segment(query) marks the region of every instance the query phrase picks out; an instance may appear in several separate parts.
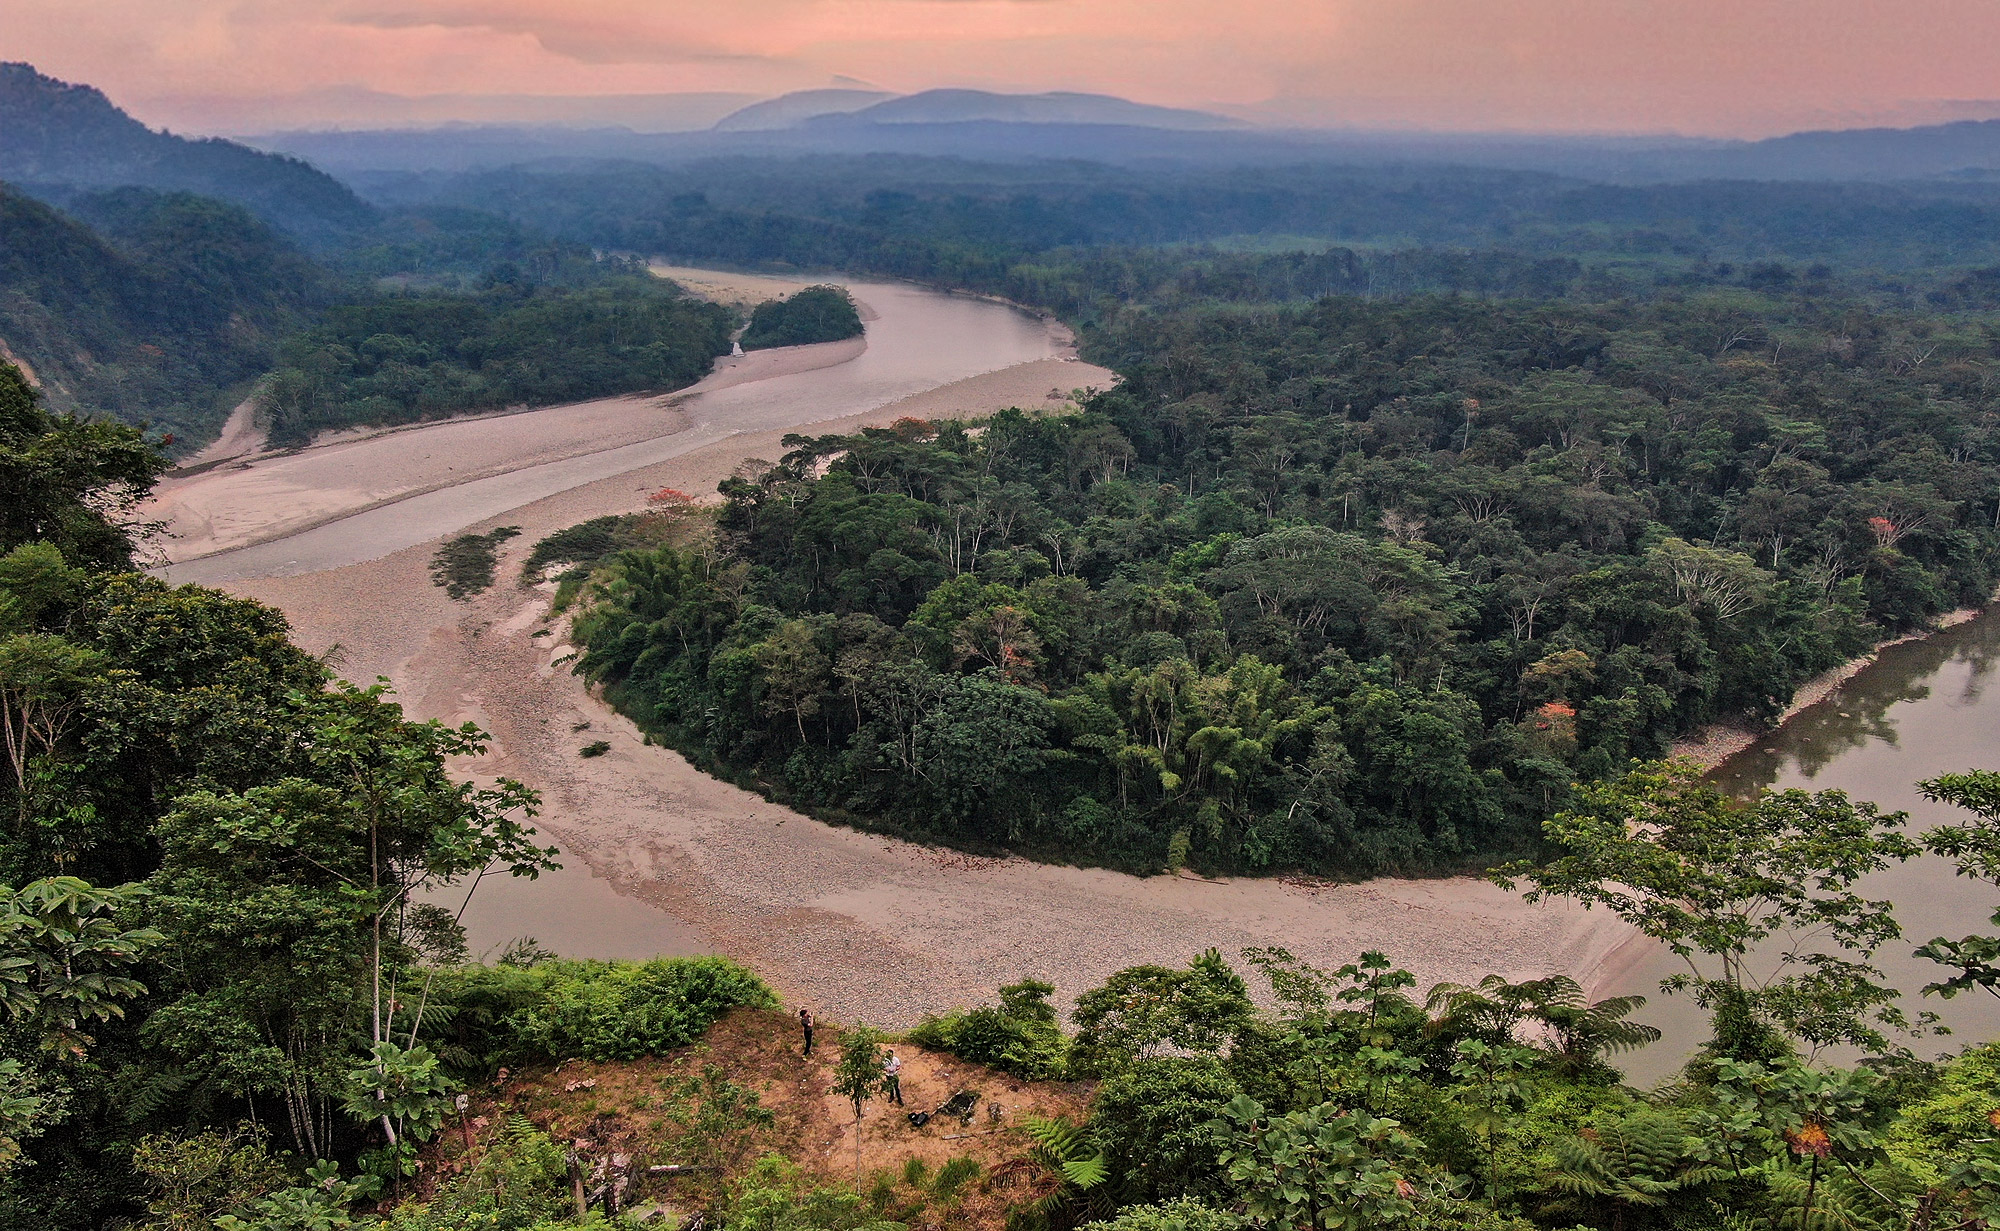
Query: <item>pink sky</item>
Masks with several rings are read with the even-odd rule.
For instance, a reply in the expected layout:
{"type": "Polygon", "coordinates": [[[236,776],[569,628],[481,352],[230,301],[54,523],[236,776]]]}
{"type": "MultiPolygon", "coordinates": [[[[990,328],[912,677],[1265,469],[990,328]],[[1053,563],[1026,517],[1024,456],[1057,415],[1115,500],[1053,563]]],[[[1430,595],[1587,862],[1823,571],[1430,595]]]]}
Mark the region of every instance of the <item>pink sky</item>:
{"type": "Polygon", "coordinates": [[[603,95],[720,91],[767,95],[853,78],[892,91],[956,85],[1006,90],[1090,90],[1175,106],[1251,108],[1264,117],[1335,126],[1761,135],[1792,130],[2000,114],[2000,3],[1989,0],[1096,0],[235,0],[0,0],[0,59],[24,59],[57,76],[98,85],[145,120],[192,129],[256,130],[271,121],[335,123],[342,118],[323,92],[355,88],[401,95],[603,95]]]}

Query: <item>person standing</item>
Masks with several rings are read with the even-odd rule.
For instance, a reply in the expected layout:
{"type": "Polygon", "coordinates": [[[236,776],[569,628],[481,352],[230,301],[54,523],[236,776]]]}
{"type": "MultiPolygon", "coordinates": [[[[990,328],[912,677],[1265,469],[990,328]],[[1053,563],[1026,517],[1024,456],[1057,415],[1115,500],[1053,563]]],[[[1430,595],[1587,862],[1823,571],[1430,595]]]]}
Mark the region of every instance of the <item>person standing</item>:
{"type": "Polygon", "coordinates": [[[900,1072],[902,1065],[899,1057],[891,1048],[887,1052],[884,1064],[884,1092],[887,1099],[900,1107],[904,1102],[900,1086],[900,1072]]]}
{"type": "Polygon", "coordinates": [[[810,1056],[813,1048],[815,1020],[809,1009],[801,1007],[798,1012],[798,1017],[803,1039],[803,1056],[810,1056]]]}

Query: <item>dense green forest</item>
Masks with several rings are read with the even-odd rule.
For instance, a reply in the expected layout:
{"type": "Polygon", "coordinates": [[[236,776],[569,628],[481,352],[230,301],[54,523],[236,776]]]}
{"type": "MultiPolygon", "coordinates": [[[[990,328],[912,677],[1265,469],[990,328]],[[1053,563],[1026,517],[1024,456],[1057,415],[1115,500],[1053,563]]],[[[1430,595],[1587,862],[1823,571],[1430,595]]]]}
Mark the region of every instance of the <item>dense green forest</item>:
{"type": "Polygon", "coordinates": [[[550,404],[642,390],[670,390],[696,382],[729,347],[737,318],[725,307],[682,296],[675,286],[637,269],[601,271],[577,284],[527,278],[511,265],[496,268],[481,293],[380,296],[330,310],[318,326],[289,340],[261,395],[274,443],[305,443],[318,430],[355,425],[401,423],[481,409],[550,404]]]}
{"type": "Polygon", "coordinates": [[[1951,607],[1981,603],[1995,586],[2000,473],[1982,382],[1996,342],[1987,323],[1868,310],[1852,302],[1737,294],[1602,305],[1326,298],[1309,308],[1132,315],[1088,341],[1127,378],[1070,419],[1005,414],[981,425],[909,423],[852,437],[804,439],[768,474],[729,483],[714,545],[623,556],[580,626],[589,674],[660,739],[806,809],[931,837],[1148,871],[1174,866],[1352,875],[1456,869],[1529,848],[1574,777],[1603,777],[1706,721],[1775,714],[1803,679],[1951,607]]]}
{"type": "MultiPolygon", "coordinates": [[[[444,760],[480,751],[479,732],[408,721],[385,693],[333,684],[267,607],[125,571],[130,548],[109,510],[145,490],[164,462],[133,428],[50,415],[11,366],[0,369],[0,706],[9,754],[0,790],[0,1221],[9,1226],[167,1231],[491,1231],[640,1225],[577,1199],[637,1211],[664,1197],[672,1220],[740,1231],[901,1231],[913,1227],[1213,1231],[1401,1227],[1479,1231],[1646,1231],[1651,1228],[1981,1228],[2000,1218],[2000,1063],[1990,1042],[1932,1062],[1911,1054],[1924,1022],[1878,981],[1873,953],[1904,940],[1888,908],[1854,892],[1863,877],[1926,849],[1994,881],[2000,774],[1973,772],[1923,784],[1962,819],[1923,834],[1838,793],[1785,792],[1740,804],[1673,766],[1650,766],[1570,795],[1546,828],[1546,859],[1503,871],[1530,894],[1604,905],[1686,956],[1683,989],[1714,1009],[1715,1037],[1677,1080],[1648,1093],[1623,1084],[1616,1057],[1652,1038],[1639,997],[1594,1001],[1563,976],[1428,988],[1379,952],[1327,971],[1274,948],[1124,970],[1076,996],[1067,1031],[1047,983],[1002,988],[999,1003],[925,1020],[906,1042],[993,1066],[1012,1099],[1035,1082],[1081,1107],[1074,1120],[1017,1116],[943,1142],[889,1108],[881,1034],[827,1023],[823,1059],[799,1059],[765,985],[719,957],[616,964],[554,961],[525,943],[491,966],[467,963],[456,920],[418,894],[484,872],[532,874],[551,862],[529,826],[539,801],[512,781],[455,782],[444,760]],[[829,1096],[916,1148],[961,1143],[940,1167],[919,1154],[872,1173],[823,1156],[829,1096]],[[1826,938],[1824,956],[1759,982],[1745,972],[1752,947],[1799,928],[1826,938]],[[655,1151],[681,1169],[663,1177],[602,1150],[601,1137],[655,1151]],[[1831,1043],[1862,1049],[1852,1068],[1813,1061],[1831,1043]]],[[[916,430],[846,444],[856,461],[799,495],[802,520],[836,490],[942,455],[916,430]]],[[[1119,452],[1104,408],[1078,421],[1097,443],[1069,490],[1086,497],[1155,462],[1119,452]]],[[[1931,943],[1953,990],[2000,987],[1991,937],[1931,943]]],[[[1030,459],[1061,421],[1006,420],[987,428],[983,457],[1030,459]]],[[[1011,722],[1006,675],[1046,663],[1020,637],[980,694],[996,722],[1011,722]]],[[[1383,559],[1416,576],[1445,567],[1412,537],[1383,559]]],[[[1396,695],[1395,650],[1367,687],[1396,695]]],[[[1171,608],[1202,607],[1192,583],[1171,608]]]]}
{"type": "Polygon", "coordinates": [[[863,323],[852,299],[844,289],[836,286],[823,285],[809,287],[790,296],[759,304],[752,312],[748,326],[740,340],[744,349],[748,350],[836,341],[859,336],[863,333],[863,323]]]}
{"type": "MultiPolygon", "coordinates": [[[[1011,163],[878,155],[714,160],[664,167],[619,163],[531,167],[389,180],[375,189],[385,205],[449,204],[498,212],[543,232],[604,247],[752,266],[875,272],[1003,293],[1010,269],[1065,250],[1241,243],[1265,251],[1335,246],[1362,252],[1506,253],[1524,261],[1548,258],[1630,274],[1635,286],[1689,275],[1727,280],[1749,266],[1830,264],[1893,291],[1999,261],[2000,198],[1990,183],[1944,180],[1891,184],[1713,182],[1633,187],[1601,184],[1540,173],[1445,166],[1117,167],[1051,160],[1011,163]]],[[[1440,280],[1416,289],[1460,289],[1440,280]]]]}

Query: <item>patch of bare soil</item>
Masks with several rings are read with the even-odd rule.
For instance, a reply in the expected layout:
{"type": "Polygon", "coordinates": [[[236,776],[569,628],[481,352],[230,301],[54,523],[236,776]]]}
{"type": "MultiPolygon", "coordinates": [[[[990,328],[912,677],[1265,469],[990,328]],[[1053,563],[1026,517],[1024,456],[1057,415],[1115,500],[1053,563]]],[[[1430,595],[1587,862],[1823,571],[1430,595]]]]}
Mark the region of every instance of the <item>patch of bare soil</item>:
{"type": "MultiPolygon", "coordinates": [[[[828,1186],[852,1186],[858,1172],[853,1104],[832,1091],[840,1034],[823,1025],[811,1057],[803,1056],[795,1020],[782,1011],[737,1010],[716,1023],[701,1042],[669,1056],[603,1064],[581,1061],[511,1073],[474,1092],[464,1128],[449,1123],[426,1157],[420,1193],[468,1167],[467,1140],[475,1156],[506,1131],[508,1116],[521,1115],[565,1145],[575,1142],[586,1161],[624,1154],[635,1183],[626,1205],[660,1204],[690,1212],[706,1206],[727,1181],[765,1153],[777,1152],[828,1186]],[[675,1092],[710,1066],[754,1094],[773,1119],[769,1127],[743,1133],[714,1171],[674,1150],[678,1136],[671,1115],[675,1092]],[[675,1165],[703,1168],[679,1173],[648,1170],[675,1165]]],[[[1090,1088],[1083,1083],[1035,1083],[918,1047],[893,1043],[902,1062],[903,1107],[869,1101],[860,1124],[859,1172],[866,1183],[878,1176],[901,1177],[910,1160],[919,1159],[930,1175],[954,1157],[978,1162],[979,1174],[946,1209],[929,1209],[927,1222],[969,1227],[998,1226],[1018,1193],[1006,1186],[1031,1146],[1019,1127],[1027,1116],[1081,1120],[1090,1088]],[[936,1108],[963,1090],[978,1095],[971,1124],[947,1115],[914,1127],[906,1113],[936,1108]]]]}

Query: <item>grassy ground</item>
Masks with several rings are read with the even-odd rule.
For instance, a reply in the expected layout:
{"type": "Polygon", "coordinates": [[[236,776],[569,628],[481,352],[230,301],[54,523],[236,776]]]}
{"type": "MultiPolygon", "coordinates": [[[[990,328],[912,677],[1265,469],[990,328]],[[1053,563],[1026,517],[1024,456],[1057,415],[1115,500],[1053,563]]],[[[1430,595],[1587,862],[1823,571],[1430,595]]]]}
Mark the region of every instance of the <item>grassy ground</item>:
{"type": "MultiPolygon", "coordinates": [[[[857,1173],[852,1104],[830,1092],[840,1035],[823,1025],[812,1057],[801,1057],[796,1019],[784,1011],[737,1010],[716,1023],[702,1042],[673,1054],[626,1063],[569,1062],[550,1068],[504,1072],[493,1083],[473,1090],[463,1130],[454,1119],[434,1141],[421,1173],[422,1192],[467,1169],[467,1138],[475,1154],[505,1131],[509,1117],[521,1115],[565,1145],[578,1140],[586,1160],[625,1153],[638,1180],[627,1208],[658,1207],[685,1214],[703,1208],[728,1182],[765,1154],[777,1153],[830,1186],[853,1188],[857,1173]],[[755,1114],[729,1118],[742,1127],[705,1150],[691,1148],[682,1120],[695,1115],[718,1078],[750,1091],[770,1114],[768,1125],[751,1123],[755,1114]],[[672,1164],[713,1166],[679,1174],[650,1174],[645,1167],[672,1164]]],[[[891,1044],[901,1059],[905,1108],[867,1103],[860,1131],[859,1186],[883,1203],[887,1216],[916,1228],[999,1228],[1007,1208],[1029,1195],[1038,1177],[1022,1162],[1031,1144],[1018,1127],[1027,1116],[1082,1118],[1089,1090],[1082,1084],[1033,1083],[914,1046],[891,1044]],[[961,1090],[978,1091],[980,1104],[971,1125],[947,1116],[915,1128],[904,1112],[933,1109],[961,1090]],[[956,1188],[940,1189],[935,1179],[952,1159],[976,1161],[977,1175],[956,1188]]]]}

